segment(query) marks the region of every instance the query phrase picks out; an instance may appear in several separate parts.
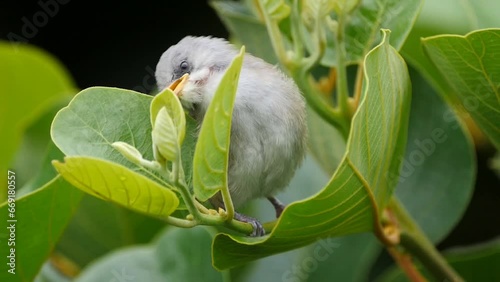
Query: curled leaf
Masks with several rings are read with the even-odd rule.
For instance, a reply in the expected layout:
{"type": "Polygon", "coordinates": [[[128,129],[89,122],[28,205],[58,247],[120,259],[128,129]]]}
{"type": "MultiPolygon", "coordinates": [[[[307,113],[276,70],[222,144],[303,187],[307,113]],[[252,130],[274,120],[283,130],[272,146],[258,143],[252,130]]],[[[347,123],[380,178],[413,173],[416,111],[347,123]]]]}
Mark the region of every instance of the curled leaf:
{"type": "Polygon", "coordinates": [[[183,108],[179,100],[172,90],[167,88],[160,93],[154,97],[151,103],[150,109],[151,115],[151,123],[154,129],[157,120],[157,116],[162,108],[166,109],[166,113],[171,119],[176,131],[177,141],[179,145],[183,143],[185,135],[186,127],[186,120],[183,108]]]}
{"type": "Polygon", "coordinates": [[[163,158],[167,160],[172,161],[176,160],[179,153],[180,144],[178,142],[178,132],[171,117],[167,112],[166,107],[161,108],[156,117],[156,120],[153,127],[152,134],[153,146],[156,160],[158,160],[163,158]]]}

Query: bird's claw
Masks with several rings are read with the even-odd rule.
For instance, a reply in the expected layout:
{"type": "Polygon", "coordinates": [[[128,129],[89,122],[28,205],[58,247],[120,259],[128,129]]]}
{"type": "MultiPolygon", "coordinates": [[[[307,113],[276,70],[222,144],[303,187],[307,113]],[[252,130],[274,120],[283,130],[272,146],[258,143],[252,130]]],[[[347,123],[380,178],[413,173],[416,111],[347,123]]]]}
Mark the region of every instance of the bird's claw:
{"type": "Polygon", "coordinates": [[[263,225],[256,219],[236,212],[234,218],[239,221],[251,224],[253,228],[252,234],[251,232],[250,236],[253,237],[258,237],[263,236],[266,234],[263,225]]]}

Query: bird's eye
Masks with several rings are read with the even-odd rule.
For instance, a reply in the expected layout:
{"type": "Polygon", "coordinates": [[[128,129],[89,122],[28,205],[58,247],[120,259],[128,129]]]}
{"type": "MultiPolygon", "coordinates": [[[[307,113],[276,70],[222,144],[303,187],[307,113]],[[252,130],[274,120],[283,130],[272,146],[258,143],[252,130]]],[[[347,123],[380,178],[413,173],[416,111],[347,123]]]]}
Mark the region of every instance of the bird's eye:
{"type": "Polygon", "coordinates": [[[180,70],[184,73],[188,72],[189,68],[189,63],[188,65],[187,61],[182,61],[179,66],[180,70]]]}

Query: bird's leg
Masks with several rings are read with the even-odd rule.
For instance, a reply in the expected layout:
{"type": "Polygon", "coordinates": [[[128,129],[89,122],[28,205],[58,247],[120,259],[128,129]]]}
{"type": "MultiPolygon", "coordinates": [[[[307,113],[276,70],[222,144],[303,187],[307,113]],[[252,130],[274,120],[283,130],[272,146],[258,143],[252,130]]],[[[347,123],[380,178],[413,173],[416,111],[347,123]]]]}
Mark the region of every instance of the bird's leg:
{"type": "Polygon", "coordinates": [[[281,214],[285,208],[286,206],[280,201],[275,197],[273,196],[269,196],[271,197],[267,197],[267,198],[271,203],[274,207],[276,212],[276,218],[279,218],[281,214]]]}
{"type": "MultiPolygon", "coordinates": [[[[248,223],[252,225],[253,229],[252,233],[249,235],[252,237],[264,236],[265,234],[265,230],[262,224],[256,219],[246,215],[236,212],[234,214],[234,219],[239,221],[241,222],[248,223]]],[[[221,196],[219,192],[210,199],[211,204],[216,208],[221,208],[225,210],[225,206],[221,196]]]]}

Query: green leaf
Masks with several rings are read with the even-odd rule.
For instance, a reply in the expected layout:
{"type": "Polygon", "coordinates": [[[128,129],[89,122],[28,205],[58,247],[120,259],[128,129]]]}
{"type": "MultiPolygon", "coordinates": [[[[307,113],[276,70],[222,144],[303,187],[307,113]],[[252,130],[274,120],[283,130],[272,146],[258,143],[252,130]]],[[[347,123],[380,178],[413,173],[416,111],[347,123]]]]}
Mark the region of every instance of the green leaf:
{"type": "MultiPolygon", "coordinates": [[[[20,143],[22,134],[28,125],[34,121],[40,114],[52,106],[54,101],[62,97],[67,97],[76,92],[74,84],[65,68],[53,57],[40,49],[27,45],[23,45],[0,41],[0,130],[3,136],[8,136],[8,138],[2,138],[0,145],[0,173],[4,176],[20,143]]],[[[0,200],[4,199],[7,186],[3,181],[0,185],[0,200]]]]}
{"type": "MultiPolygon", "coordinates": [[[[500,281],[500,268],[498,267],[500,264],[500,238],[489,242],[474,246],[463,247],[450,250],[444,252],[444,256],[449,263],[462,277],[466,281],[500,281]]],[[[398,268],[393,267],[378,277],[377,281],[407,281],[407,276],[398,268]]]]}
{"type": "Polygon", "coordinates": [[[159,217],[166,217],[176,210],[179,204],[179,200],[175,193],[144,176],[134,172],[123,166],[101,159],[86,157],[65,157],[65,164],[53,160],[53,164],[59,173],[70,183],[74,186],[87,193],[96,197],[113,202],[130,209],[149,215],[159,217]]]}
{"type": "Polygon", "coordinates": [[[368,55],[365,62],[366,84],[363,99],[353,120],[351,133],[348,142],[346,155],[328,185],[316,195],[307,199],[290,204],[284,211],[270,235],[262,238],[252,238],[222,234],[216,236],[213,247],[214,266],[219,269],[234,267],[256,259],[310,244],[319,238],[371,231],[378,218],[378,213],[388,201],[397,182],[390,181],[388,173],[397,173],[404,151],[406,140],[411,92],[406,64],[386,39],[368,55]]]}
{"type": "Polygon", "coordinates": [[[193,163],[193,182],[194,192],[197,198],[202,201],[206,201],[221,189],[227,189],[227,173],[229,153],[230,134],[232,114],[238,84],[240,69],[241,71],[245,49],[243,46],[239,54],[235,57],[223,76],[205,115],[196,146],[193,163]]]}
{"type": "Polygon", "coordinates": [[[149,110],[152,97],[128,90],[102,87],[93,87],[84,90],[77,94],[67,107],[63,108],[54,119],[51,130],[51,135],[54,142],[66,156],[86,156],[102,158],[125,166],[140,171],[141,168],[127,160],[124,156],[112,147],[112,143],[119,141],[127,143],[135,147],[141,152],[145,159],[153,159],[151,136],[151,127],[149,110]]]}
{"type": "Polygon", "coordinates": [[[458,223],[467,208],[475,187],[476,161],[475,152],[473,144],[454,112],[440,97],[423,77],[414,71],[410,72],[412,84],[412,102],[411,106],[407,147],[399,177],[396,194],[409,212],[431,241],[435,243],[441,241],[458,223]]]}
{"type": "Polygon", "coordinates": [[[500,60],[497,55],[500,44],[500,29],[489,29],[471,32],[465,36],[449,35],[438,36],[422,39],[425,52],[454,90],[466,111],[471,115],[474,120],[495,146],[500,150],[500,124],[496,121],[500,121],[500,68],[499,70],[500,60]]]}
{"type": "MultiPolygon", "coordinates": [[[[0,281],[32,281],[36,275],[54,247],[67,224],[70,221],[83,194],[78,190],[72,188],[70,184],[60,177],[56,177],[43,187],[32,193],[16,199],[15,206],[15,225],[15,246],[9,246],[5,240],[0,247],[0,251],[4,260],[10,253],[10,248],[15,248],[16,263],[15,276],[6,271],[8,266],[4,264],[0,276],[0,281]]],[[[9,226],[8,220],[9,208],[7,201],[0,206],[0,213],[2,216],[2,221],[9,226]]],[[[0,238],[9,238],[10,234],[8,229],[4,227],[0,231],[0,238]]]]}
{"type": "Polygon", "coordinates": [[[325,17],[329,15],[334,8],[339,8],[337,1],[319,0],[311,0],[309,1],[304,1],[302,5],[302,12],[304,17],[306,21],[311,18],[315,19],[315,21],[322,21],[325,17]]]}
{"type": "Polygon", "coordinates": [[[180,229],[167,229],[154,243],[144,246],[138,246],[119,250],[108,255],[96,261],[84,270],[75,281],[79,282],[94,281],[149,281],[153,282],[158,281],[221,281],[223,274],[218,272],[212,268],[210,252],[211,237],[209,233],[202,228],[197,228],[188,230],[180,229]]]}
{"type": "MultiPolygon", "coordinates": [[[[399,0],[368,0],[362,2],[353,12],[350,16],[346,26],[345,37],[346,58],[347,64],[362,63],[365,56],[380,39],[379,30],[382,28],[391,30],[391,34],[390,43],[395,49],[399,50],[410,32],[421,8],[423,1],[419,0],[397,1],[399,0]]],[[[329,35],[325,54],[320,63],[327,66],[335,66],[336,62],[336,52],[333,37],[329,35]]]]}

